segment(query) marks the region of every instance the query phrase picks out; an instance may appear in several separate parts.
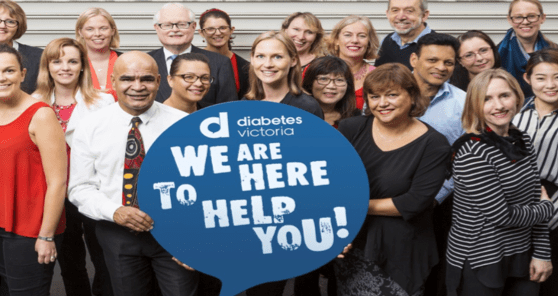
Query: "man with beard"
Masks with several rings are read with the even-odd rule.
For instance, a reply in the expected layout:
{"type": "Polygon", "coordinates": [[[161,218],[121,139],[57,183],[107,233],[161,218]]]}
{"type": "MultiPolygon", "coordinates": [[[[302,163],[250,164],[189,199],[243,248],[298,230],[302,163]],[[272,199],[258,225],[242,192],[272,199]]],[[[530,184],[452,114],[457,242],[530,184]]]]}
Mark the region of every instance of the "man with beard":
{"type": "Polygon", "coordinates": [[[423,36],[433,32],[425,22],[430,14],[427,8],[427,0],[389,0],[386,15],[392,28],[396,31],[387,35],[382,42],[379,52],[379,58],[376,59],[375,64],[376,67],[386,63],[397,62],[403,64],[412,70],[412,67],[409,62],[411,54],[417,50],[417,41],[423,36]]]}

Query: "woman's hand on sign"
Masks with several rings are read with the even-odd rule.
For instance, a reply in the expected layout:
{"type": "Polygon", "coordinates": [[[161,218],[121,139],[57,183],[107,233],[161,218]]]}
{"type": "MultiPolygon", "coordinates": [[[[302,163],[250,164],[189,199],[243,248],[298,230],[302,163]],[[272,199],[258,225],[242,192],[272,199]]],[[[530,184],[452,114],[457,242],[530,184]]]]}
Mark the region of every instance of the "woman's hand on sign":
{"type": "Polygon", "coordinates": [[[178,260],[177,258],[173,257],[172,256],[172,260],[173,260],[178,264],[186,269],[191,271],[195,271],[194,269],[178,260]]]}
{"type": "Polygon", "coordinates": [[[337,256],[337,258],[344,258],[344,254],[348,253],[348,251],[352,248],[352,244],[348,244],[343,250],[342,253],[337,256]]]}

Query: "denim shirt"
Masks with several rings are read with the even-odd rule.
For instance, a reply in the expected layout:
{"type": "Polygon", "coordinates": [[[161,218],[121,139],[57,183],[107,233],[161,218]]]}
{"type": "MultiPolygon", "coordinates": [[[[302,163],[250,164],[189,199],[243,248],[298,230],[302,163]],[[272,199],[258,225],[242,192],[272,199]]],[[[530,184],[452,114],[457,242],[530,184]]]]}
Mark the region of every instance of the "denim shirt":
{"type": "MultiPolygon", "coordinates": [[[[438,92],[431,101],[430,105],[425,114],[418,119],[430,125],[447,138],[447,139],[451,146],[464,132],[462,125],[461,119],[465,101],[466,93],[460,89],[450,84],[446,81],[440,88],[438,92]]],[[[437,203],[442,203],[447,196],[453,192],[453,179],[445,181],[441,189],[436,196],[437,203]]]]}

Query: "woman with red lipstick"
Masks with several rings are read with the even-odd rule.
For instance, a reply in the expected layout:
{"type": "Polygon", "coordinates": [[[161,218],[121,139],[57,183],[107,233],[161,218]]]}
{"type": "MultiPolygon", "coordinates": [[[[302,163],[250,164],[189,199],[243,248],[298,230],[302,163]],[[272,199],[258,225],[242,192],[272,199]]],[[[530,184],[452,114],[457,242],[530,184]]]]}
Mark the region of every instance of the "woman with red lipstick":
{"type": "Polygon", "coordinates": [[[235,81],[238,98],[242,98],[247,93],[249,85],[248,76],[249,78],[249,62],[240,56],[232,52],[232,39],[234,39],[233,33],[235,29],[232,25],[231,20],[228,14],[221,10],[213,8],[205,11],[200,17],[200,26],[199,33],[207,43],[207,46],[203,49],[221,54],[229,58],[233,67],[235,81]]]}
{"type": "Polygon", "coordinates": [[[301,64],[301,70],[304,72],[307,66],[318,56],[322,54],[322,44],[324,33],[321,23],[318,18],[309,12],[296,12],[287,17],[283,22],[280,30],[285,33],[295,44],[301,64]]]}
{"type": "Polygon", "coordinates": [[[372,71],[375,67],[369,64],[366,60],[376,59],[379,46],[379,41],[374,28],[368,18],[363,16],[352,15],[345,18],[335,25],[329,37],[328,44],[328,49],[330,53],[344,60],[349,66],[354,77],[356,104],[357,108],[362,110],[364,103],[362,86],[365,78],[368,73],[372,71]]]}
{"type": "Polygon", "coordinates": [[[504,38],[498,46],[498,50],[502,61],[502,67],[515,77],[520,85],[525,97],[533,96],[533,93],[529,85],[524,81],[523,76],[525,72],[525,67],[530,56],[534,52],[547,47],[557,48],[557,45],[545,37],[539,29],[546,19],[546,14],[544,14],[542,4],[537,0],[513,0],[510,4],[507,18],[509,23],[512,27],[507,32],[504,38]]]}
{"type": "Polygon", "coordinates": [[[352,144],[362,159],[368,175],[370,190],[370,199],[367,219],[352,244],[352,249],[345,254],[343,259],[335,259],[335,270],[339,295],[345,296],[376,295],[412,296],[424,295],[424,285],[432,267],[438,263],[432,216],[435,197],[444,182],[450,147],[445,137],[430,126],[418,120],[427,109],[430,101],[428,97],[422,96],[417,81],[407,67],[398,63],[390,63],[379,66],[364,79],[364,92],[370,116],[353,117],[340,122],[339,130],[352,144]]]}
{"type": "Polygon", "coordinates": [[[488,35],[481,31],[471,30],[458,37],[460,43],[460,47],[456,57],[458,62],[450,80],[450,83],[465,91],[471,79],[482,71],[489,69],[493,69],[501,67],[501,62],[497,47],[488,35]]]}
{"type": "Polygon", "coordinates": [[[11,46],[21,54],[22,58],[23,67],[27,70],[25,78],[21,85],[22,90],[31,95],[35,91],[37,76],[39,71],[38,67],[40,59],[42,53],[42,49],[19,43],[16,40],[20,38],[27,31],[27,22],[26,15],[22,8],[15,2],[8,0],[0,0],[0,19],[3,20],[0,24],[0,44],[7,44],[11,46]]]}
{"type": "Polygon", "coordinates": [[[452,147],[454,157],[453,161],[454,197],[452,224],[448,240],[447,257],[447,275],[446,280],[448,293],[463,296],[513,296],[538,295],[539,283],[544,282],[552,272],[551,255],[549,242],[548,221],[554,211],[554,207],[540,182],[536,154],[529,136],[511,124],[512,119],[523,104],[523,94],[517,81],[504,69],[489,69],[477,75],[469,84],[462,122],[466,134],[457,140],[452,147]]]}
{"type": "Polygon", "coordinates": [[[110,14],[103,8],[90,8],[82,13],[79,17],[76,23],[75,32],[76,40],[86,47],[91,76],[94,88],[106,93],[111,94],[117,100],[117,94],[112,87],[110,78],[112,73],[114,64],[117,58],[122,53],[112,50],[118,48],[120,40],[118,30],[114,20],[110,14]]]}
{"type": "Polygon", "coordinates": [[[210,72],[209,60],[205,55],[197,53],[187,53],[178,56],[173,60],[167,80],[172,90],[171,96],[163,102],[164,104],[188,113],[191,113],[201,109],[199,102],[208,91],[213,79],[210,72]]]}
{"type": "MultiPolygon", "coordinates": [[[[52,106],[65,134],[68,160],[74,132],[81,119],[91,112],[115,102],[110,94],[101,93],[92,86],[87,55],[84,47],[74,39],[66,38],[52,40],[43,52],[39,68],[38,87],[33,96],[52,106]]],[[[102,251],[96,240],[95,231],[95,222],[79,213],[78,208],[65,199],[66,213],[66,230],[62,241],[60,253],[58,257],[65,289],[68,295],[91,295],[91,288],[86,267],[86,252],[83,237],[84,237],[95,267],[94,291],[98,294],[103,281],[107,281],[103,295],[109,291],[110,283],[103,256],[102,251]]]]}
{"type": "MultiPolygon", "coordinates": [[[[541,182],[553,202],[558,201],[558,83],[558,49],[547,48],[534,53],[528,62],[524,78],[530,84],[535,95],[527,99],[527,102],[522,109],[514,118],[513,123],[532,138],[537,154],[537,162],[540,173],[541,182]]],[[[552,248],[552,266],[558,266],[558,214],[554,214],[549,223],[551,248],[552,248]]],[[[554,296],[558,290],[558,273],[553,273],[541,286],[540,296],[554,296]]]]}

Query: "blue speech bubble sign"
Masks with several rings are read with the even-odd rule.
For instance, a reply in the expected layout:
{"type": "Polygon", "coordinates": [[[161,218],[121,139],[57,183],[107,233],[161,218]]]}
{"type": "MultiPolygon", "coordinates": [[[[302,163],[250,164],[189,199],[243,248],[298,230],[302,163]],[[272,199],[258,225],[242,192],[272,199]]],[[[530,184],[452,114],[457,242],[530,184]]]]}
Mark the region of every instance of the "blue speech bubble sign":
{"type": "Polygon", "coordinates": [[[303,110],[282,104],[266,102],[242,101],[212,106],[189,115],[166,130],[152,145],[143,162],[138,182],[138,196],[141,209],[150,215],[155,222],[152,234],[165,249],[180,260],[195,269],[218,278],[223,282],[221,295],[234,295],[248,288],[262,283],[286,279],[310,272],[335,258],[356,236],[366,216],[369,198],[368,179],[359,155],[342,135],[323,120],[303,110]]]}

